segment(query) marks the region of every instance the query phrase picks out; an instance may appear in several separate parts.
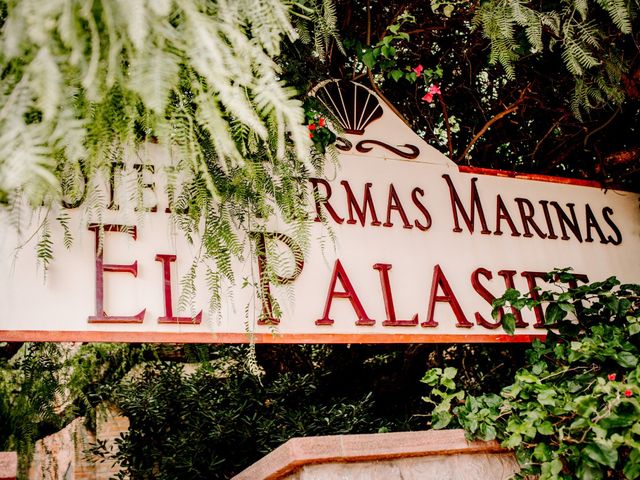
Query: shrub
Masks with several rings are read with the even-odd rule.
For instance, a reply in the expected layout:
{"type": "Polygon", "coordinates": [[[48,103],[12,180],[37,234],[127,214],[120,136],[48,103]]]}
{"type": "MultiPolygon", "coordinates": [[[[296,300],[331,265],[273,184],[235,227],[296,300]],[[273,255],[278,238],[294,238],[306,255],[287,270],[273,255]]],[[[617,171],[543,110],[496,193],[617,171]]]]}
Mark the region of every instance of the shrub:
{"type": "MultiPolygon", "coordinates": [[[[456,368],[430,369],[422,380],[433,389],[425,400],[434,404],[432,424],[435,429],[458,424],[464,428],[469,438],[498,439],[504,447],[514,449],[522,470],[518,478],[533,474],[542,479],[563,479],[640,478],[640,369],[638,365],[640,321],[640,285],[622,285],[614,278],[574,288],[565,288],[572,277],[567,271],[560,271],[554,276],[559,290],[542,292],[540,300],[547,304],[545,314],[548,331],[546,342],[535,341],[528,352],[526,365],[516,373],[512,384],[502,389],[501,394],[467,395],[455,387],[456,368]]],[[[494,303],[496,318],[500,307],[507,305],[533,308],[541,303],[512,290],[494,303]]],[[[505,313],[503,324],[511,321],[505,313]]]]}

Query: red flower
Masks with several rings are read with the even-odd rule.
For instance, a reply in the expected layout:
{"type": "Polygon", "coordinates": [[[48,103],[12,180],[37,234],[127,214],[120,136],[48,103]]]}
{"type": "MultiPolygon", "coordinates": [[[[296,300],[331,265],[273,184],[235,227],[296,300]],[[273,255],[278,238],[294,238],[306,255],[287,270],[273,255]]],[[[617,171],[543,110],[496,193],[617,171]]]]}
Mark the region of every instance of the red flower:
{"type": "Polygon", "coordinates": [[[614,373],[608,375],[608,379],[611,381],[615,381],[616,377],[616,374],[614,373]]]}
{"type": "Polygon", "coordinates": [[[427,102],[430,103],[433,101],[433,94],[431,93],[426,93],[422,98],[422,100],[427,102]]]}
{"type": "Polygon", "coordinates": [[[432,94],[441,94],[441,91],[439,86],[437,85],[431,85],[429,89],[429,93],[432,94]]]}
{"type": "Polygon", "coordinates": [[[313,138],[314,137],[313,133],[310,132],[309,134],[309,138],[313,138]]]}
{"type": "Polygon", "coordinates": [[[418,66],[412,69],[413,71],[414,73],[415,71],[416,76],[420,76],[423,70],[423,67],[420,63],[418,66]]]}
{"type": "Polygon", "coordinates": [[[632,393],[631,389],[627,389],[624,391],[624,395],[627,397],[631,397],[633,395],[633,391],[632,393]]]}
{"type": "Polygon", "coordinates": [[[316,125],[314,124],[310,124],[308,127],[308,129],[312,131],[316,129],[316,125]]]}
{"type": "Polygon", "coordinates": [[[320,127],[324,127],[325,125],[325,120],[324,118],[320,118],[318,121],[318,124],[320,127]]]}

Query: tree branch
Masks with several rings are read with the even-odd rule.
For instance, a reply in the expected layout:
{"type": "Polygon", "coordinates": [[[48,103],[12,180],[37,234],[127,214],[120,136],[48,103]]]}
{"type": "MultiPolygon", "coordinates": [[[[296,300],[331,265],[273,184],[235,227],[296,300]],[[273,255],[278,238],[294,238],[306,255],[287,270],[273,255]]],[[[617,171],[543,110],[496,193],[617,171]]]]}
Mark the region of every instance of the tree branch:
{"type": "Polygon", "coordinates": [[[457,159],[456,163],[461,163],[465,159],[469,152],[475,144],[486,132],[492,125],[505,116],[516,111],[525,99],[525,94],[529,91],[530,85],[523,89],[518,99],[499,113],[486,122],[484,126],[480,130],[472,139],[463,152],[457,159]]]}
{"type": "Polygon", "coordinates": [[[452,159],[453,157],[453,151],[451,131],[450,126],[447,108],[442,93],[439,96],[440,103],[442,107],[445,125],[446,127],[448,144],[449,154],[449,158],[452,159]]]}
{"type": "Polygon", "coordinates": [[[542,144],[559,124],[565,120],[569,115],[568,113],[565,113],[552,125],[541,139],[537,143],[531,155],[532,159],[535,160],[536,155],[538,151],[542,144]]]}

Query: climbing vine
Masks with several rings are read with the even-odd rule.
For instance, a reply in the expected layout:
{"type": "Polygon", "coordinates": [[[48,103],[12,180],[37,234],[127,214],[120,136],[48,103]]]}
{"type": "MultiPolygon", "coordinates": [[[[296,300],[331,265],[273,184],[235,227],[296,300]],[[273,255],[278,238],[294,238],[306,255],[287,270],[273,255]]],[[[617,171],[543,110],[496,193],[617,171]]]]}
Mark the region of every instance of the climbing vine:
{"type": "Polygon", "coordinates": [[[511,290],[494,303],[495,318],[501,317],[506,330],[513,331],[511,319],[501,312],[505,304],[519,308],[535,308],[546,303],[547,339],[543,342],[536,340],[528,351],[527,364],[516,373],[512,383],[499,392],[475,396],[458,389],[455,381],[457,373],[456,368],[434,369],[427,372],[422,381],[431,388],[426,400],[433,404],[432,428],[443,428],[457,424],[464,428],[470,438],[498,439],[504,447],[514,450],[522,469],[519,478],[538,474],[540,479],[607,478],[634,479],[640,477],[640,369],[638,362],[640,351],[640,285],[622,284],[615,278],[580,286],[569,286],[577,280],[567,270],[555,274],[558,290],[541,292],[539,301],[511,290]]]}

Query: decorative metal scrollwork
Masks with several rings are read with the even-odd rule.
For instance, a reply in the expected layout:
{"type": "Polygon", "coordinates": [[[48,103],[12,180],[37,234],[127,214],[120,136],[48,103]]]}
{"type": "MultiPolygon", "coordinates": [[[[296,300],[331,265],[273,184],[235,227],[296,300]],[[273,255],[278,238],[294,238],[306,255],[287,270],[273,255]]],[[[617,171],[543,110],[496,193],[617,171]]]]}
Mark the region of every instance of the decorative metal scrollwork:
{"type": "Polygon", "coordinates": [[[353,146],[353,145],[349,140],[343,137],[337,137],[335,145],[338,150],[344,151],[346,152],[351,150],[353,146]]]}
{"type": "Polygon", "coordinates": [[[366,145],[369,144],[380,146],[390,151],[403,158],[412,159],[417,158],[420,152],[419,148],[417,146],[409,144],[404,144],[398,148],[377,140],[361,140],[356,146],[356,151],[363,153],[367,153],[374,148],[366,145]],[[408,153],[407,151],[400,150],[400,148],[408,149],[408,153]]]}

